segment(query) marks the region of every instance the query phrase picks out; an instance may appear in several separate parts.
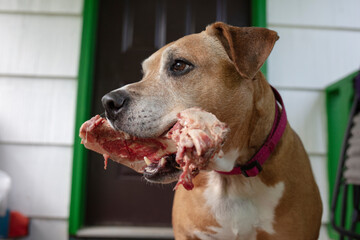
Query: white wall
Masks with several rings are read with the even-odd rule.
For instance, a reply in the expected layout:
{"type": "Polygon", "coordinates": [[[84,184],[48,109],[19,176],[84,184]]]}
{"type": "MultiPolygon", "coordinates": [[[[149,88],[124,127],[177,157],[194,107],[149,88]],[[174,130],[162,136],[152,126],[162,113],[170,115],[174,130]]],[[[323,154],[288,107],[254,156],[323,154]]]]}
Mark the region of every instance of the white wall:
{"type": "MultiPolygon", "coordinates": [[[[324,90],[326,86],[359,69],[360,65],[360,16],[357,12],[360,8],[360,1],[356,0],[339,1],[335,0],[267,0],[268,27],[278,32],[280,39],[276,44],[268,62],[268,77],[271,84],[278,88],[283,96],[289,116],[289,122],[299,134],[310,156],[314,172],[323,198],[324,210],[323,223],[329,222],[329,215],[327,169],[327,133],[325,99],[325,94],[324,90]]],[[[327,239],[323,230],[321,239],[327,239]]]]}
{"type": "Polygon", "coordinates": [[[8,173],[12,178],[12,188],[9,201],[10,209],[19,211],[31,218],[30,235],[27,239],[41,240],[46,239],[67,239],[67,222],[69,211],[73,143],[77,79],[82,20],[82,0],[0,0],[0,155],[0,168],[8,173]]]}

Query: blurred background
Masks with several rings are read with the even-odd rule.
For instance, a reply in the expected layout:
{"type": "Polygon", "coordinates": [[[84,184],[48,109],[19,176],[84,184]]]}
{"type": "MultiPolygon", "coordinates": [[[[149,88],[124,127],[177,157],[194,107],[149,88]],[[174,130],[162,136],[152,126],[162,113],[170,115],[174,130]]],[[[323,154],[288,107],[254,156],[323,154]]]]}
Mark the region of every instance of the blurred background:
{"type": "MultiPolygon", "coordinates": [[[[309,155],[324,204],[323,224],[320,240],[340,239],[330,224],[330,207],[343,135],[346,127],[352,96],[351,92],[340,93],[348,105],[333,107],[326,99],[338,98],[341,84],[348,84],[360,66],[360,0],[339,1],[335,0],[187,0],[183,1],[157,0],[0,0],[0,169],[3,174],[0,199],[7,210],[0,215],[2,228],[5,228],[6,216],[15,211],[29,219],[29,227],[23,239],[39,240],[46,239],[106,238],[172,239],[171,222],[172,186],[149,186],[139,175],[110,161],[108,170],[104,171],[101,156],[85,151],[77,136],[80,124],[91,116],[103,112],[100,103],[101,96],[113,89],[141,78],[140,65],[141,61],[165,44],[188,34],[202,31],[209,24],[216,21],[223,21],[236,26],[254,26],[267,27],[276,31],[280,37],[263,70],[271,84],[281,91],[286,106],[290,123],[300,136],[309,155]],[[344,119],[338,123],[335,117],[341,113],[344,119]],[[338,91],[333,97],[330,90],[338,91]]],[[[2,230],[3,238],[12,237],[2,230]]]]}

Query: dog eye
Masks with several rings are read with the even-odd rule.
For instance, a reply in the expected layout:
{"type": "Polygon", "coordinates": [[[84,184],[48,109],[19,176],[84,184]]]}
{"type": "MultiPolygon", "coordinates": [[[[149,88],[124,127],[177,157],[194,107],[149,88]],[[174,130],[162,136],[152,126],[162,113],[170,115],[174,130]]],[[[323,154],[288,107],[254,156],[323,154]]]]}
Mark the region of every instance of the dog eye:
{"type": "Polygon", "coordinates": [[[186,74],[187,73],[192,69],[193,65],[183,60],[175,60],[175,62],[171,65],[170,70],[173,74],[178,75],[186,74]]]}
{"type": "Polygon", "coordinates": [[[173,64],[172,69],[172,70],[177,72],[184,71],[188,66],[185,62],[181,61],[177,61],[173,64]]]}

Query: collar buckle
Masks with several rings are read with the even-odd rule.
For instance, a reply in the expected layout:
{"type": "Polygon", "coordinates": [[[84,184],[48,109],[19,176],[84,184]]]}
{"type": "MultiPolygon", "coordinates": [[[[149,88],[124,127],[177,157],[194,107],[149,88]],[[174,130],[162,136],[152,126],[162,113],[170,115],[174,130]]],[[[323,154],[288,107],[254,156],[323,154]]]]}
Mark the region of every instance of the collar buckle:
{"type": "Polygon", "coordinates": [[[246,164],[247,165],[240,166],[241,173],[246,177],[252,177],[258,175],[262,170],[263,169],[260,163],[256,160],[251,162],[246,164]]]}

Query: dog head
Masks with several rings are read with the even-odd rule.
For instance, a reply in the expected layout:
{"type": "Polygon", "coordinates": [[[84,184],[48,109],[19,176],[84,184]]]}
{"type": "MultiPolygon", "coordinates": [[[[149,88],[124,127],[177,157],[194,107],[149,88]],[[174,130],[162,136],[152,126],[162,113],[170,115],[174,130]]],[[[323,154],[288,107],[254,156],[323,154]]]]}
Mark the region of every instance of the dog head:
{"type": "MultiPolygon", "coordinates": [[[[165,46],[146,59],[142,64],[143,77],[141,81],[117,89],[105,95],[102,100],[108,120],[115,129],[124,131],[132,135],[143,138],[160,136],[166,133],[177,121],[176,114],[183,110],[192,107],[199,107],[216,115],[220,121],[226,122],[232,131],[242,125],[243,119],[250,114],[253,103],[252,82],[270,53],[278,37],[276,32],[263,28],[246,27],[242,28],[230,26],[219,22],[209,26],[201,33],[186,36],[165,46]]],[[[159,181],[169,178],[166,176],[159,181]]]]}

